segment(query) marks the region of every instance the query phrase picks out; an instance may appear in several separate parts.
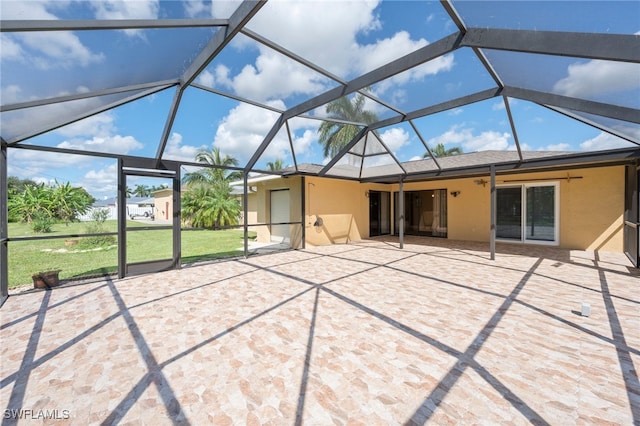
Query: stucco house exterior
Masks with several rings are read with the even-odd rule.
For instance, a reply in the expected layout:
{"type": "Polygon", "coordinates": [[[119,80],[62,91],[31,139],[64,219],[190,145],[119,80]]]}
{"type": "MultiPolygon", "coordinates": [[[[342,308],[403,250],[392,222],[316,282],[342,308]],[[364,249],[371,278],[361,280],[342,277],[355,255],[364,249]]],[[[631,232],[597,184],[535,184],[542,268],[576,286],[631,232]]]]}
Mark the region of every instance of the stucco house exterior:
{"type": "Polygon", "coordinates": [[[173,217],[173,188],[166,188],[153,192],[152,194],[154,201],[154,220],[162,222],[170,222],[173,217]]]}
{"type": "MultiPolygon", "coordinates": [[[[369,182],[361,177],[351,179],[338,175],[339,169],[331,176],[312,176],[324,167],[319,165],[300,164],[295,175],[288,175],[292,170],[284,170],[282,176],[261,176],[247,181],[253,190],[248,196],[249,224],[258,231],[258,241],[265,242],[279,240],[286,234],[293,248],[302,247],[303,238],[306,245],[338,244],[383,235],[399,235],[402,227],[402,235],[418,235],[456,240],[489,242],[491,235],[491,186],[490,163],[501,169],[495,173],[496,203],[496,241],[517,244],[540,244],[572,249],[623,252],[625,200],[634,195],[637,204],[637,188],[628,188],[626,176],[637,172],[637,167],[620,161],[571,156],[565,157],[541,152],[528,154],[529,162],[513,158],[516,152],[490,151],[457,155],[439,159],[443,163],[458,165],[458,169],[444,174],[432,173],[399,182],[396,177],[369,182]],[[289,221],[288,227],[274,224],[289,221]],[[278,203],[285,203],[284,208],[278,208],[278,203]]],[[[430,159],[401,164],[407,170],[426,170],[430,159]]],[[[345,170],[356,166],[343,164],[338,167],[345,170]]]]}

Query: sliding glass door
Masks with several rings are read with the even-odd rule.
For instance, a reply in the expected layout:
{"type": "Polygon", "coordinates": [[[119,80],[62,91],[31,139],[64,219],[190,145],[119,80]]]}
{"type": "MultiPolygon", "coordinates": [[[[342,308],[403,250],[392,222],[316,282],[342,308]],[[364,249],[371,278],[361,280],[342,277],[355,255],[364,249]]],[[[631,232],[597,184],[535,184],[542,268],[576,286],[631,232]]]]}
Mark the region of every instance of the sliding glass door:
{"type": "Polygon", "coordinates": [[[497,239],[509,241],[532,242],[552,244],[558,244],[558,183],[551,184],[526,184],[514,186],[497,187],[496,234],[497,239]]]}
{"type": "MultiPolygon", "coordinates": [[[[408,191],[404,192],[404,233],[407,235],[415,235],[439,237],[447,237],[448,230],[447,219],[447,190],[438,190],[408,191]]],[[[399,193],[394,193],[395,221],[395,233],[399,234],[399,221],[401,216],[399,212],[399,193]]]]}
{"type": "Polygon", "coordinates": [[[369,202],[369,224],[370,228],[369,233],[370,237],[390,234],[390,192],[372,191],[374,190],[368,192],[369,202]]]}

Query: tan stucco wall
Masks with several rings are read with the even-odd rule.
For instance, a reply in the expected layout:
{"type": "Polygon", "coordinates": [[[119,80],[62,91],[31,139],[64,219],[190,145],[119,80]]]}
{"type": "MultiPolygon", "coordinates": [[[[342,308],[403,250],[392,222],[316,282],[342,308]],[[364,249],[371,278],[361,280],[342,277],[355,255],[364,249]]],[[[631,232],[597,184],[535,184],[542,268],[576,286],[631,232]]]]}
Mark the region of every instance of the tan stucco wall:
{"type": "MultiPolygon", "coordinates": [[[[585,169],[577,169],[566,172],[552,172],[500,175],[496,177],[497,185],[519,183],[504,181],[527,180],[546,182],[554,182],[553,178],[558,178],[559,188],[559,246],[563,248],[612,251],[621,252],[623,248],[624,166],[614,166],[585,169]],[[570,176],[583,178],[567,180],[567,172],[570,176]]],[[[480,241],[490,241],[490,194],[489,175],[467,179],[446,180],[421,183],[409,183],[404,185],[404,190],[437,189],[447,189],[448,217],[448,238],[457,240],[480,241]],[[475,181],[481,179],[487,181],[486,185],[478,185],[475,181]],[[451,195],[451,191],[461,191],[457,198],[451,195]]],[[[395,184],[394,192],[399,188],[395,184]]]]}
{"type": "Polygon", "coordinates": [[[584,176],[581,180],[561,181],[560,246],[567,248],[623,252],[623,217],[624,209],[625,171],[624,166],[602,168],[571,171],[571,175],[584,176]]]}
{"type": "Polygon", "coordinates": [[[391,187],[387,185],[363,184],[356,182],[325,178],[306,177],[306,214],[305,218],[306,236],[306,242],[310,245],[324,245],[356,241],[369,237],[369,201],[365,194],[369,190],[391,191],[391,187]],[[322,226],[313,226],[319,216],[322,220],[322,226]]]}
{"type": "Polygon", "coordinates": [[[154,213],[156,222],[171,222],[173,219],[173,189],[167,189],[154,192],[154,213]]]}
{"type": "MultiPolygon", "coordinates": [[[[282,178],[256,183],[258,189],[255,199],[255,223],[270,223],[270,195],[271,191],[276,190],[288,189],[290,196],[290,222],[301,222],[301,202],[302,196],[301,181],[302,177],[292,177],[288,178],[282,178]]],[[[298,224],[292,224],[290,227],[290,239],[292,248],[300,248],[302,245],[302,227],[298,224]]],[[[257,242],[270,242],[271,231],[268,225],[250,227],[249,229],[257,232],[257,242]]],[[[250,202],[249,209],[250,211],[252,206],[250,202]]]]}
{"type": "MultiPolygon", "coordinates": [[[[519,183],[504,181],[559,182],[559,246],[563,248],[622,252],[623,248],[624,166],[614,166],[566,171],[497,175],[497,185],[519,183]],[[582,178],[566,179],[567,175],[582,178]]],[[[369,238],[369,202],[365,192],[372,190],[391,192],[391,226],[394,233],[394,200],[393,193],[398,191],[398,185],[361,184],[357,182],[325,178],[305,177],[305,211],[304,225],[307,245],[321,245],[343,243],[369,238]],[[322,218],[322,226],[313,226],[318,217],[322,218]]],[[[443,189],[447,190],[448,218],[448,238],[453,240],[490,241],[490,192],[489,175],[478,177],[403,184],[405,191],[443,189]],[[481,179],[487,182],[484,186],[475,182],[481,179]],[[459,191],[457,198],[450,194],[454,191],[459,191]]],[[[260,183],[255,205],[256,223],[268,223],[270,210],[269,199],[269,190],[287,188],[291,189],[291,221],[299,220],[300,214],[301,178],[297,177],[260,183]]],[[[258,230],[258,241],[269,241],[270,234],[267,225],[253,230],[258,230]]],[[[291,236],[297,248],[301,241],[300,226],[292,225],[291,236]]]]}

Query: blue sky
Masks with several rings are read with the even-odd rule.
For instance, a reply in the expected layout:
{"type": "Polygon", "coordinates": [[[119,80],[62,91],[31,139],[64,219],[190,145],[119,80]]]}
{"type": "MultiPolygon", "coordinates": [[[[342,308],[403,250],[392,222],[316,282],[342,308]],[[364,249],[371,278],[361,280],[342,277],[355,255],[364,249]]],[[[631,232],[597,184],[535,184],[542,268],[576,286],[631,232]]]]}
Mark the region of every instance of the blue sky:
{"type": "MultiPolygon", "coordinates": [[[[29,100],[176,78],[217,29],[193,29],[55,32],[0,35],[2,105],[29,100]]],[[[323,1],[305,2],[273,1],[264,6],[247,27],[346,81],[457,31],[439,2],[417,1],[323,1]]],[[[196,83],[285,110],[334,87],[337,83],[244,36],[238,36],[197,78],[196,83]]],[[[640,65],[493,51],[484,51],[506,84],[640,109],[640,65]]],[[[215,146],[245,164],[277,119],[277,113],[193,88],[186,89],[165,150],[165,158],[193,161],[197,151],[215,146]]],[[[464,2],[453,2],[468,26],[638,34],[640,30],[640,3],[633,1],[611,2],[464,2]]],[[[22,143],[143,156],[155,156],[175,89],[169,89],[27,140],[22,143]]],[[[372,86],[369,91],[405,113],[495,86],[471,50],[461,49],[372,86]]],[[[237,4],[233,2],[81,1],[1,1],[2,19],[227,18],[237,4]]],[[[461,147],[465,152],[516,147],[501,97],[415,120],[415,124],[426,143],[461,147]]],[[[525,100],[510,100],[522,149],[570,151],[595,150],[633,146],[622,140],[525,100]]],[[[83,186],[97,197],[114,196],[117,178],[115,160],[17,150],[9,150],[9,175],[49,182],[55,179],[83,186]]],[[[2,114],[2,135],[7,141],[79,111],[89,111],[128,93],[104,99],[92,99],[2,114]]],[[[297,163],[326,163],[316,137],[320,120],[294,119],[289,122],[297,163]]],[[[426,150],[407,123],[378,130],[381,138],[402,162],[420,158],[426,150]]],[[[257,164],[258,168],[279,157],[292,164],[289,136],[282,130],[257,164]]],[[[396,114],[371,101],[367,106],[382,119],[396,114]]],[[[611,124],[640,139],[640,127],[618,122],[611,124]]],[[[323,106],[308,113],[320,118],[325,114],[323,106]]]]}

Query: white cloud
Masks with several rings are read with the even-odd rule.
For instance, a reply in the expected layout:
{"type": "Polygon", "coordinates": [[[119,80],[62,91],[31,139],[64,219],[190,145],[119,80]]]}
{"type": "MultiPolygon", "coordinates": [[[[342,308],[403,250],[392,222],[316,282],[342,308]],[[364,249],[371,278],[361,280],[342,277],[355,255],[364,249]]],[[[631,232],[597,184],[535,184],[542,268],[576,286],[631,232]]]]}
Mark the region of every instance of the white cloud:
{"type": "Polygon", "coordinates": [[[585,151],[600,150],[612,149],[621,148],[627,148],[633,146],[630,142],[613,135],[605,132],[602,132],[593,138],[585,141],[580,144],[580,148],[585,151]]]}
{"type": "Polygon", "coordinates": [[[9,61],[14,60],[22,60],[22,50],[20,46],[16,41],[6,34],[0,34],[0,57],[3,61],[5,60],[9,61]]]}
{"type": "MultiPolygon", "coordinates": [[[[451,70],[454,65],[454,55],[450,54],[438,58],[387,79],[375,85],[375,95],[381,95],[391,89],[395,89],[399,85],[422,80],[425,76],[438,74],[438,73],[451,70]]],[[[446,87],[447,91],[455,90],[461,83],[447,83],[446,87]]]]}
{"type": "MultiPolygon", "coordinates": [[[[284,2],[274,1],[266,4],[249,24],[249,28],[282,45],[293,52],[344,78],[371,70],[427,45],[428,41],[422,38],[414,40],[406,30],[398,32],[388,37],[366,45],[358,43],[358,36],[382,26],[375,12],[378,1],[333,2],[329,8],[323,2],[284,2]],[[292,39],[291,33],[298,35],[292,39]]],[[[230,75],[228,68],[217,68],[214,73],[215,83],[232,89],[240,95],[258,100],[283,99],[293,94],[315,95],[328,88],[326,78],[263,46],[250,42],[261,51],[254,64],[245,66],[238,74],[230,75]]],[[[428,62],[409,71],[400,74],[375,87],[378,94],[393,89],[399,84],[405,84],[450,69],[453,65],[453,55],[447,55],[428,62]]],[[[212,83],[210,74],[202,76],[207,82],[212,83]]],[[[200,10],[200,3],[190,5],[195,10],[200,10]]],[[[403,92],[393,94],[398,99],[403,99],[403,92]]],[[[238,47],[246,48],[245,43],[238,47]]]]}
{"type": "Polygon", "coordinates": [[[96,159],[91,157],[76,155],[45,152],[20,149],[15,149],[8,152],[9,159],[8,163],[10,167],[8,171],[9,175],[24,178],[32,178],[45,176],[48,180],[57,178],[65,183],[68,179],[62,176],[66,176],[69,169],[78,170],[96,159]]]}
{"type": "Polygon", "coordinates": [[[0,94],[1,102],[6,105],[18,102],[20,101],[20,94],[22,90],[19,86],[15,85],[10,85],[2,88],[0,94]]]}
{"type": "Polygon", "coordinates": [[[593,60],[583,63],[574,63],[567,68],[568,76],[558,81],[554,86],[554,90],[564,95],[578,97],[589,97],[606,93],[612,93],[640,88],[640,64],[629,63],[598,60],[593,60]]]}
{"type": "Polygon", "coordinates": [[[117,163],[114,163],[106,167],[99,170],[91,170],[84,175],[84,180],[91,181],[98,184],[113,183],[117,182],[117,163]]]}
{"type": "Polygon", "coordinates": [[[452,127],[446,132],[439,136],[427,140],[430,147],[435,146],[441,143],[446,147],[453,145],[461,145],[465,152],[469,152],[489,150],[505,150],[509,148],[509,140],[511,137],[510,133],[493,131],[484,131],[479,134],[474,134],[472,128],[466,128],[457,125],[452,127]]]}
{"type": "MultiPolygon", "coordinates": [[[[134,1],[114,0],[103,0],[90,3],[95,13],[97,19],[111,20],[130,19],[154,19],[158,18],[159,4],[158,0],[138,0],[134,1]]],[[[140,30],[132,29],[125,29],[125,34],[132,36],[136,35],[140,36],[144,33],[140,30]]]]}
{"type": "Polygon", "coordinates": [[[60,148],[92,151],[122,154],[127,154],[138,149],[143,148],[143,144],[139,142],[132,136],[112,135],[114,136],[96,136],[91,139],[74,139],[63,142],[57,145],[60,148]]]}
{"type": "Polygon", "coordinates": [[[234,0],[214,1],[213,0],[209,6],[204,0],[183,0],[182,2],[186,15],[191,18],[204,17],[224,19],[229,18],[241,2],[241,0],[234,0]]]}
{"type": "Polygon", "coordinates": [[[183,139],[181,133],[173,132],[168,141],[163,157],[164,158],[181,161],[194,162],[197,153],[208,148],[203,145],[198,147],[190,145],[182,145],[183,139]]]}
{"type": "Polygon", "coordinates": [[[505,132],[485,131],[476,136],[470,134],[470,137],[466,138],[463,144],[465,151],[503,150],[505,150],[509,145],[510,134],[505,132]]]}
{"type": "Polygon", "coordinates": [[[46,186],[52,186],[56,184],[56,179],[48,178],[50,177],[39,176],[35,176],[31,179],[36,182],[37,185],[43,184],[46,186]]]}
{"type": "Polygon", "coordinates": [[[114,0],[103,0],[91,3],[97,19],[111,20],[128,19],[154,19],[158,17],[159,4],[158,0],[138,0],[134,1],[114,0]]]}
{"type": "Polygon", "coordinates": [[[196,80],[197,83],[211,88],[215,87],[215,81],[214,76],[210,71],[206,70],[203,71],[203,72],[199,74],[196,80]]]}
{"type": "MultiPolygon", "coordinates": [[[[37,116],[29,109],[18,110],[8,114],[0,115],[0,125],[5,131],[4,137],[8,140],[39,132],[43,129],[49,129],[61,125],[73,117],[102,106],[100,98],[87,98],[70,102],[56,103],[43,106],[37,108],[37,116]]],[[[101,134],[97,130],[103,129],[109,125],[108,121],[109,111],[96,116],[87,118],[73,124],[60,128],[55,132],[68,136],[101,134]],[[106,121],[98,125],[102,119],[106,121]]],[[[19,87],[10,88],[9,94],[16,95],[21,92],[19,87]]],[[[3,96],[5,92],[3,88],[3,96]]]]}
{"type": "Polygon", "coordinates": [[[48,7],[55,7],[56,4],[61,5],[68,4],[64,2],[38,1],[2,1],[2,20],[22,20],[26,19],[41,20],[54,20],[58,18],[47,10],[48,7]]]}
{"type": "Polygon", "coordinates": [[[13,51],[11,59],[17,60],[31,64],[37,68],[42,69],[49,69],[58,67],[63,68],[69,68],[73,66],[80,66],[84,67],[94,63],[101,63],[104,59],[103,53],[93,53],[90,49],[83,45],[77,36],[70,32],[33,32],[14,35],[14,43],[20,41],[20,52],[15,51],[16,47],[12,46],[13,51]]]}
{"type": "Polygon", "coordinates": [[[216,73],[217,80],[224,84],[230,84],[236,93],[250,99],[261,101],[284,98],[293,94],[316,94],[325,89],[326,78],[295,62],[285,57],[262,48],[261,52],[256,61],[255,65],[246,65],[241,72],[232,78],[227,78],[229,71],[225,68],[217,68],[216,73]]]}
{"type": "Polygon", "coordinates": [[[250,28],[338,75],[345,76],[356,64],[354,57],[361,56],[356,52],[360,47],[357,42],[357,34],[379,27],[380,23],[375,15],[374,11],[378,4],[378,1],[351,1],[331,2],[329,8],[325,2],[305,2],[273,1],[266,4],[249,24],[250,28]],[[297,34],[296,38],[290,35],[297,34]]]}
{"type": "Polygon", "coordinates": [[[456,108],[458,109],[450,110],[448,113],[448,115],[453,116],[457,116],[463,113],[464,111],[464,109],[460,108],[456,108]]]}
{"type": "MultiPolygon", "coordinates": [[[[104,61],[104,55],[100,53],[95,53],[85,46],[76,35],[68,31],[57,31],[53,32],[31,32],[8,35],[3,35],[1,39],[2,60],[13,60],[28,63],[40,69],[48,69],[56,67],[68,68],[75,65],[86,66],[92,63],[98,63],[104,61]]],[[[24,19],[55,20],[59,18],[47,10],[66,5],[66,2],[48,1],[27,1],[23,2],[2,2],[2,19],[24,19]]]]}
{"type": "Polygon", "coordinates": [[[547,145],[547,146],[540,149],[540,150],[549,151],[569,151],[571,147],[571,145],[567,143],[556,143],[558,144],[553,144],[547,145]]]}
{"type": "Polygon", "coordinates": [[[307,152],[313,143],[317,141],[317,133],[315,129],[314,130],[306,129],[303,133],[301,137],[293,137],[293,144],[296,156],[303,155],[307,152]]]}
{"type": "Polygon", "coordinates": [[[505,110],[506,108],[504,102],[504,101],[500,100],[502,101],[497,102],[492,105],[492,110],[494,111],[505,110]]]}
{"type": "Polygon", "coordinates": [[[114,122],[115,118],[112,112],[108,111],[103,113],[92,116],[58,129],[55,132],[65,137],[94,136],[107,137],[112,134],[116,130],[114,122]]]}
{"type": "Polygon", "coordinates": [[[408,132],[401,128],[390,128],[379,135],[382,140],[392,153],[396,154],[400,148],[406,145],[409,141],[410,136],[408,132]]]}
{"type": "Polygon", "coordinates": [[[201,16],[208,11],[207,7],[203,0],[184,0],[182,3],[186,14],[188,17],[193,18],[201,16]]]}
{"type": "MultiPolygon", "coordinates": [[[[506,108],[505,104],[503,100],[501,100],[492,105],[492,110],[494,111],[505,110],[506,108]]],[[[510,107],[512,107],[518,103],[517,99],[509,98],[509,103],[510,107]]]]}
{"type": "Polygon", "coordinates": [[[219,147],[222,153],[226,155],[230,155],[238,159],[241,164],[246,162],[256,150],[277,119],[276,113],[246,104],[241,104],[230,111],[228,115],[223,119],[219,125],[213,142],[214,146],[219,147]]]}
{"type": "MultiPolygon", "coordinates": [[[[238,159],[241,165],[245,164],[262,142],[275,123],[279,114],[246,104],[241,104],[235,108],[221,121],[214,138],[213,145],[219,148],[223,154],[232,156],[238,159]]],[[[290,119],[289,126],[292,133],[294,149],[297,156],[304,155],[317,139],[316,129],[319,124],[314,120],[290,119]]],[[[285,126],[283,126],[270,143],[260,161],[269,161],[277,158],[290,159],[290,145],[285,126]]],[[[283,108],[282,101],[269,103],[276,108],[283,108]]]]}
{"type": "Polygon", "coordinates": [[[214,18],[224,19],[229,18],[241,3],[241,0],[227,0],[223,1],[211,1],[211,17],[214,18]]]}
{"type": "Polygon", "coordinates": [[[117,162],[98,170],[91,170],[84,175],[80,180],[79,185],[86,189],[91,194],[99,198],[105,196],[114,197],[117,193],[117,162]]]}
{"type": "MultiPolygon", "coordinates": [[[[426,39],[412,40],[409,32],[401,31],[391,37],[379,40],[374,44],[359,46],[357,53],[359,60],[354,64],[358,69],[359,72],[366,72],[377,68],[393,60],[427,45],[426,39]]],[[[434,68],[432,64],[427,71],[422,72],[428,72],[434,68]]]]}

